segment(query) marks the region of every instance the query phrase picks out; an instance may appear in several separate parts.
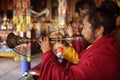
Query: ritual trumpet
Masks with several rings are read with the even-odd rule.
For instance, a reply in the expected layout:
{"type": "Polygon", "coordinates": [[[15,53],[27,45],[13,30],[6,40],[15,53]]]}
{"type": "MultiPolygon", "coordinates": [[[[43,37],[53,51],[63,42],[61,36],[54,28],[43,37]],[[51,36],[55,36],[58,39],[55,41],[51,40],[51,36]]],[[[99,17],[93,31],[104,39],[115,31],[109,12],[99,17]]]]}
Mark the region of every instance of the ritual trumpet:
{"type": "MultiPolygon", "coordinates": [[[[17,36],[13,33],[9,33],[7,37],[7,38],[6,42],[9,48],[13,48],[18,45],[31,42],[39,42],[39,39],[35,38],[37,39],[32,39],[27,37],[23,37],[17,36]]],[[[75,37],[71,38],[73,37],[60,38],[50,38],[49,36],[50,41],[67,41],[78,40],[82,40],[82,37],[75,37]]]]}

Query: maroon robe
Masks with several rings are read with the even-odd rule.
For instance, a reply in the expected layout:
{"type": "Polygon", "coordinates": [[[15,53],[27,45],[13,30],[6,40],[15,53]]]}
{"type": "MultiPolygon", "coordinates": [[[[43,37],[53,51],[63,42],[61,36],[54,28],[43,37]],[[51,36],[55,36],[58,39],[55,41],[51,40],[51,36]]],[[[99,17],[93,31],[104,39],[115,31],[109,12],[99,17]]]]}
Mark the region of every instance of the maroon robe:
{"type": "MultiPolygon", "coordinates": [[[[47,52],[43,54],[42,59],[41,67],[40,72],[40,80],[120,80],[120,41],[118,41],[111,35],[107,36],[105,36],[101,38],[94,43],[93,43],[91,47],[86,50],[82,51],[83,55],[80,58],[80,60],[78,64],[77,65],[73,64],[69,64],[69,61],[66,66],[58,62],[56,57],[53,53],[52,51],[47,51],[47,52]]],[[[78,44],[75,45],[78,46],[78,44]]]]}

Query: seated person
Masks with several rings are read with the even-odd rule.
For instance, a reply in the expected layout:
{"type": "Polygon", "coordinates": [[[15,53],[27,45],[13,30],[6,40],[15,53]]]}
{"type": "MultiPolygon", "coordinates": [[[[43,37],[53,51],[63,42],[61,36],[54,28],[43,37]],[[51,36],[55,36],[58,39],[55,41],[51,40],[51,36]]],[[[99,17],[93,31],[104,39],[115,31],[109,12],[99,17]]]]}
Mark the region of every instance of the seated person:
{"type": "Polygon", "coordinates": [[[39,45],[40,45],[43,52],[42,59],[41,67],[40,72],[40,76],[39,80],[120,80],[120,62],[119,64],[120,58],[120,41],[118,41],[112,33],[113,29],[113,26],[115,26],[115,18],[113,18],[114,16],[109,13],[109,14],[104,10],[100,8],[97,8],[96,10],[92,12],[85,15],[83,19],[83,26],[82,35],[86,40],[92,44],[87,50],[83,49],[79,55],[80,57],[78,64],[72,64],[69,62],[68,62],[65,64],[63,64],[59,63],[55,55],[52,50],[52,45],[51,47],[49,39],[47,36],[43,38],[40,38],[40,40],[39,45]],[[83,55],[80,55],[81,54],[83,55]]]}

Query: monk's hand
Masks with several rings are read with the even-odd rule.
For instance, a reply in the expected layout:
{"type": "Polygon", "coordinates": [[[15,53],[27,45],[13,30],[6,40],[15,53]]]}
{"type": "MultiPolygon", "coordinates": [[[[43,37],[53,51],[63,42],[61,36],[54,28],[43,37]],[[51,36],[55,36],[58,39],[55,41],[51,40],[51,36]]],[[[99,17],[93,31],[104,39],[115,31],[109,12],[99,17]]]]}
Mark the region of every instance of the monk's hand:
{"type": "Polygon", "coordinates": [[[39,40],[39,42],[38,42],[41,47],[42,52],[44,53],[52,49],[50,43],[49,37],[47,36],[43,37],[42,36],[39,40]]]}
{"type": "Polygon", "coordinates": [[[72,26],[69,24],[66,29],[66,31],[70,37],[71,36],[75,33],[74,32],[72,26]]]}

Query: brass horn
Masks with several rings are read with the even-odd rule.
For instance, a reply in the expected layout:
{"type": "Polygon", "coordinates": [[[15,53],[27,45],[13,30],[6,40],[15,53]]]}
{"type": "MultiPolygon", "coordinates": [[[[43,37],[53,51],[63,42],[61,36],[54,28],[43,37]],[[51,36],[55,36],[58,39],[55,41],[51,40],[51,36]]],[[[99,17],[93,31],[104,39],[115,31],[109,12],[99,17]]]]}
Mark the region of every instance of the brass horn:
{"type": "Polygon", "coordinates": [[[7,38],[6,42],[9,48],[13,48],[18,45],[26,43],[29,43],[30,41],[30,39],[26,37],[23,37],[17,36],[13,33],[9,33],[7,37],[7,38]]]}
{"type": "MultiPolygon", "coordinates": [[[[7,37],[7,38],[6,42],[9,48],[14,48],[14,47],[19,45],[22,44],[32,42],[38,42],[40,40],[36,38],[37,39],[31,39],[27,37],[23,37],[17,36],[13,33],[9,33],[7,37]]],[[[82,37],[73,37],[75,38],[69,37],[65,37],[67,38],[49,38],[51,42],[52,41],[67,41],[78,40],[82,40],[82,37]]]]}

